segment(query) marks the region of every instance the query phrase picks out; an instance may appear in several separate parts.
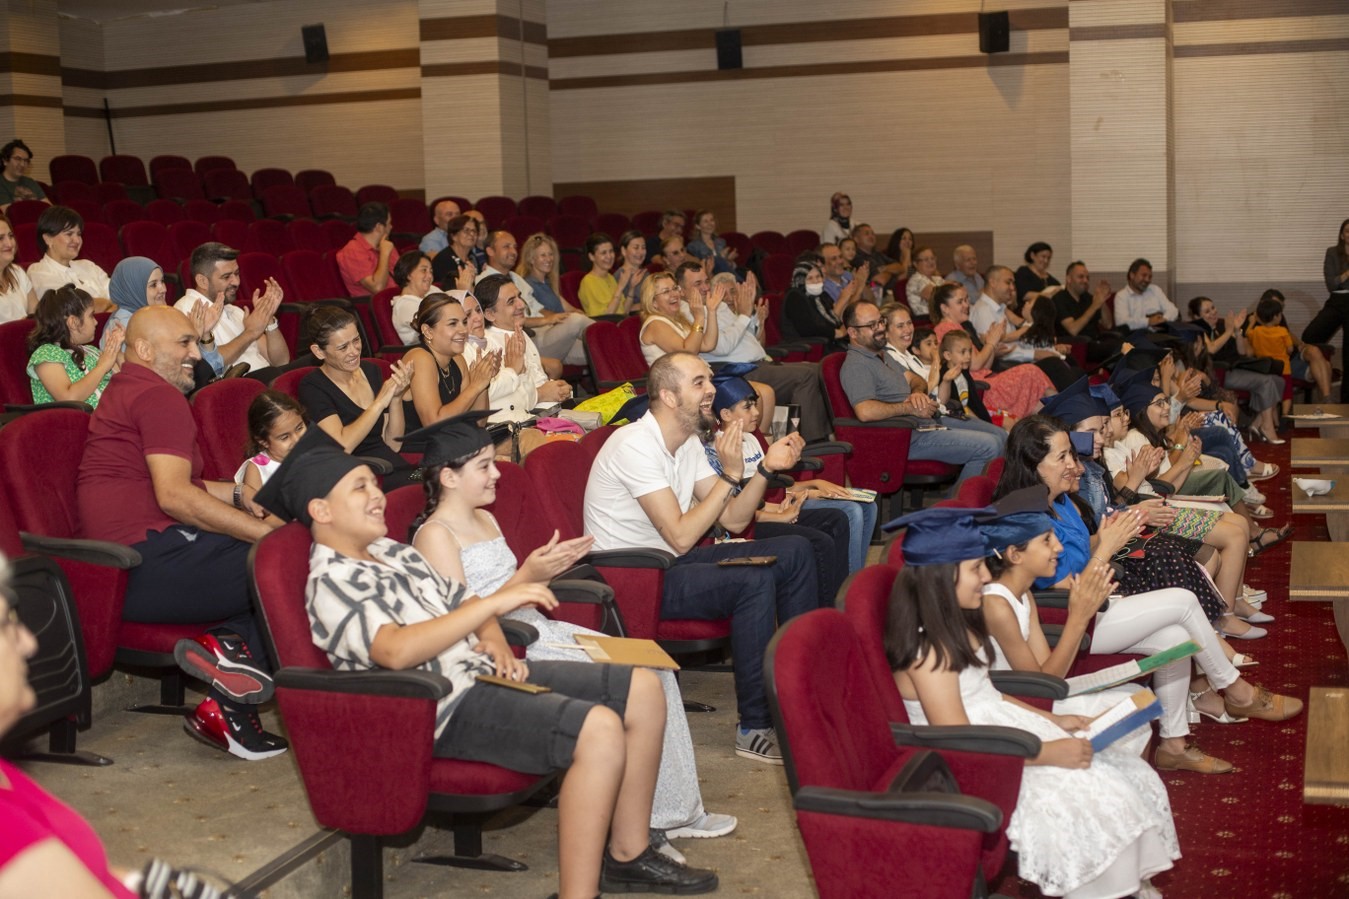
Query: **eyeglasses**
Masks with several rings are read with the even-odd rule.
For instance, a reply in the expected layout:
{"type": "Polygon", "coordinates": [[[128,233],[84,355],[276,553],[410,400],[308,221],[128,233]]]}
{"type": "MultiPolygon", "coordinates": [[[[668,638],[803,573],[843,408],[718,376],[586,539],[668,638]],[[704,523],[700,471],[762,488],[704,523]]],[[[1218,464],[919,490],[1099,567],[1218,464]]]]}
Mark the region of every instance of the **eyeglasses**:
{"type": "Polygon", "coordinates": [[[1170,404],[1170,400],[1165,396],[1161,396],[1148,405],[1153,407],[1162,408],[1167,408],[1170,404]]]}
{"type": "Polygon", "coordinates": [[[31,157],[21,157],[17,155],[11,155],[10,160],[22,166],[26,166],[30,164],[32,160],[31,157]]]}
{"type": "Polygon", "coordinates": [[[848,327],[854,328],[858,330],[875,330],[878,328],[884,327],[884,323],[880,318],[869,322],[859,322],[848,327]]]}

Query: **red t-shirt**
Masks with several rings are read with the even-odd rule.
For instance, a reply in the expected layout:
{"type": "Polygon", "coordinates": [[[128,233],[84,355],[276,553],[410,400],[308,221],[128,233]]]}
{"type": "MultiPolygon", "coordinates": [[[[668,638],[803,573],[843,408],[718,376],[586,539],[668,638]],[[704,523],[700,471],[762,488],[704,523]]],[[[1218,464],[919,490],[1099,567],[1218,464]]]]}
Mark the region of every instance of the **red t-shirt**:
{"type": "Polygon", "coordinates": [[[69,849],[97,880],[117,899],[134,899],[134,895],[109,871],[106,855],[97,834],[81,816],[45,792],[10,763],[0,761],[0,776],[8,780],[8,787],[0,786],[0,820],[5,823],[0,829],[0,869],[27,849],[48,839],[55,839],[69,849]]]}
{"type": "MultiPolygon", "coordinates": [[[[379,265],[379,252],[359,232],[343,247],[336,253],[336,260],[345,288],[350,296],[365,296],[371,293],[360,283],[360,279],[372,276],[379,265]]],[[[391,273],[399,257],[397,251],[393,250],[388,261],[389,276],[386,280],[386,284],[376,288],[376,292],[387,286],[393,286],[391,273]]]]}
{"type": "Polygon", "coordinates": [[[192,483],[200,487],[203,461],[196,443],[196,425],[185,395],[145,365],[129,364],[112,377],[92,417],[76,487],[82,536],[131,546],[147,539],[148,532],[160,532],[177,523],[158,506],[146,457],[150,455],[174,455],[190,461],[192,483]]]}

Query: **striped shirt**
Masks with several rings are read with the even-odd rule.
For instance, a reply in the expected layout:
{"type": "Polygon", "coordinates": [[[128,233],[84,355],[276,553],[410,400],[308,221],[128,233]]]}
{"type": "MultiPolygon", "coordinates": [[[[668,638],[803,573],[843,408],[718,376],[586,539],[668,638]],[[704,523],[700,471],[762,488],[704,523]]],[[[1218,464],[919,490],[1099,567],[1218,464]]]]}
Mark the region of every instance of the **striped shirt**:
{"type": "MultiPolygon", "coordinates": [[[[413,547],[383,537],[370,545],[369,551],[379,562],[370,562],[347,557],[326,546],[315,543],[310,552],[310,573],[305,592],[314,643],[326,652],[335,669],[346,672],[378,667],[369,654],[377,631],[386,624],[410,625],[429,621],[454,611],[469,595],[465,586],[445,580],[413,547]]],[[[452,689],[438,704],[435,733],[439,738],[459,701],[474,684],[476,675],[494,673],[490,657],[472,650],[478,641],[471,632],[417,668],[448,678],[452,689]]]]}

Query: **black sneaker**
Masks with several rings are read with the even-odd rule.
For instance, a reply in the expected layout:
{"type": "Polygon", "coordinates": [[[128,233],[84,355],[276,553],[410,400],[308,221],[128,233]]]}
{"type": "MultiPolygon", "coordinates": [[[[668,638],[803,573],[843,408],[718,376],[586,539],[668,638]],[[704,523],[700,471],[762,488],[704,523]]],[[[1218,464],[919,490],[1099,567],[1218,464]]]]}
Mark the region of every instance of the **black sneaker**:
{"type": "Polygon", "coordinates": [[[242,638],[226,631],[206,632],[193,639],[180,639],[174,649],[175,658],[180,668],[189,674],[204,681],[234,701],[249,704],[261,704],[271,698],[274,688],[270,675],[255,662],[242,638]]]}
{"type": "Polygon", "coordinates": [[[710,870],[694,868],[675,862],[649,846],[638,857],[626,862],[616,861],[607,849],[604,854],[600,882],[601,892],[628,893],[643,892],[682,895],[707,893],[716,890],[719,884],[717,874],[710,870]]]}
{"type": "Polygon", "coordinates": [[[286,751],[288,744],[284,738],[265,731],[255,710],[247,707],[231,707],[209,696],[189,715],[185,717],[184,728],[188,734],[206,744],[240,758],[252,761],[273,757],[286,751]]]}

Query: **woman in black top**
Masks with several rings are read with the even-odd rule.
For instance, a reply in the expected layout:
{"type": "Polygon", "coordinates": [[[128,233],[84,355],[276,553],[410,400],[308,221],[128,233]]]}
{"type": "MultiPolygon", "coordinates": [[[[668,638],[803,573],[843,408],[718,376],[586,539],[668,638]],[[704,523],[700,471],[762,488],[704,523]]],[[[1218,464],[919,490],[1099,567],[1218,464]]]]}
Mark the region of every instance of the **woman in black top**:
{"type": "Polygon", "coordinates": [[[415,467],[400,456],[396,447],[404,432],[403,405],[396,400],[407,390],[413,370],[401,363],[394,363],[390,378],[384,380],[379,364],[361,358],[362,346],[353,314],[339,307],[319,306],[310,310],[305,323],[311,342],[311,350],[321,365],[300,381],[297,397],[310,413],[312,422],[338,441],[349,454],[381,459],[393,466],[393,472],[383,477],[384,489],[389,490],[411,483],[415,467]]]}
{"type": "Polygon", "coordinates": [[[459,215],[450,219],[445,228],[449,243],[448,247],[436,255],[432,263],[433,280],[444,289],[469,289],[478,274],[477,267],[470,261],[476,245],[478,224],[475,219],[467,215],[459,215]]]}
{"type": "MultiPolygon", "coordinates": [[[[1304,330],[1301,337],[1304,343],[1316,345],[1328,344],[1341,328],[1349,328],[1349,218],[1341,223],[1337,243],[1326,250],[1323,273],[1329,296],[1322,308],[1304,330]]],[[[1340,403],[1349,403],[1349,377],[1342,380],[1340,403]]]]}
{"type": "Polygon", "coordinates": [[[1027,299],[1036,297],[1045,292],[1046,288],[1061,286],[1060,282],[1049,272],[1049,266],[1052,260],[1052,247],[1044,242],[1035,242],[1028,247],[1024,255],[1025,264],[1018,268],[1015,273],[1015,281],[1018,313],[1027,299]]]}
{"type": "MultiPolygon", "coordinates": [[[[1204,354],[1214,363],[1226,369],[1222,387],[1231,390],[1243,390],[1249,392],[1254,419],[1251,424],[1251,435],[1255,438],[1277,443],[1286,442],[1277,437],[1277,413],[1284,389],[1284,381],[1276,366],[1266,365],[1272,361],[1241,354],[1239,344],[1242,339],[1241,325],[1246,319],[1246,309],[1239,310],[1224,320],[1211,299],[1200,296],[1192,299],[1188,306],[1192,325],[1200,330],[1204,354]]],[[[1197,354],[1200,368],[1204,368],[1203,357],[1197,354]]]]}
{"type": "Polygon", "coordinates": [[[470,411],[486,410],[489,387],[501,364],[501,351],[485,351],[471,366],[465,363],[464,350],[469,332],[467,315],[460,301],[443,293],[432,293],[424,298],[413,321],[413,326],[419,337],[419,345],[403,357],[403,366],[413,371],[410,389],[403,400],[404,432],[409,433],[426,425],[470,411]]]}

